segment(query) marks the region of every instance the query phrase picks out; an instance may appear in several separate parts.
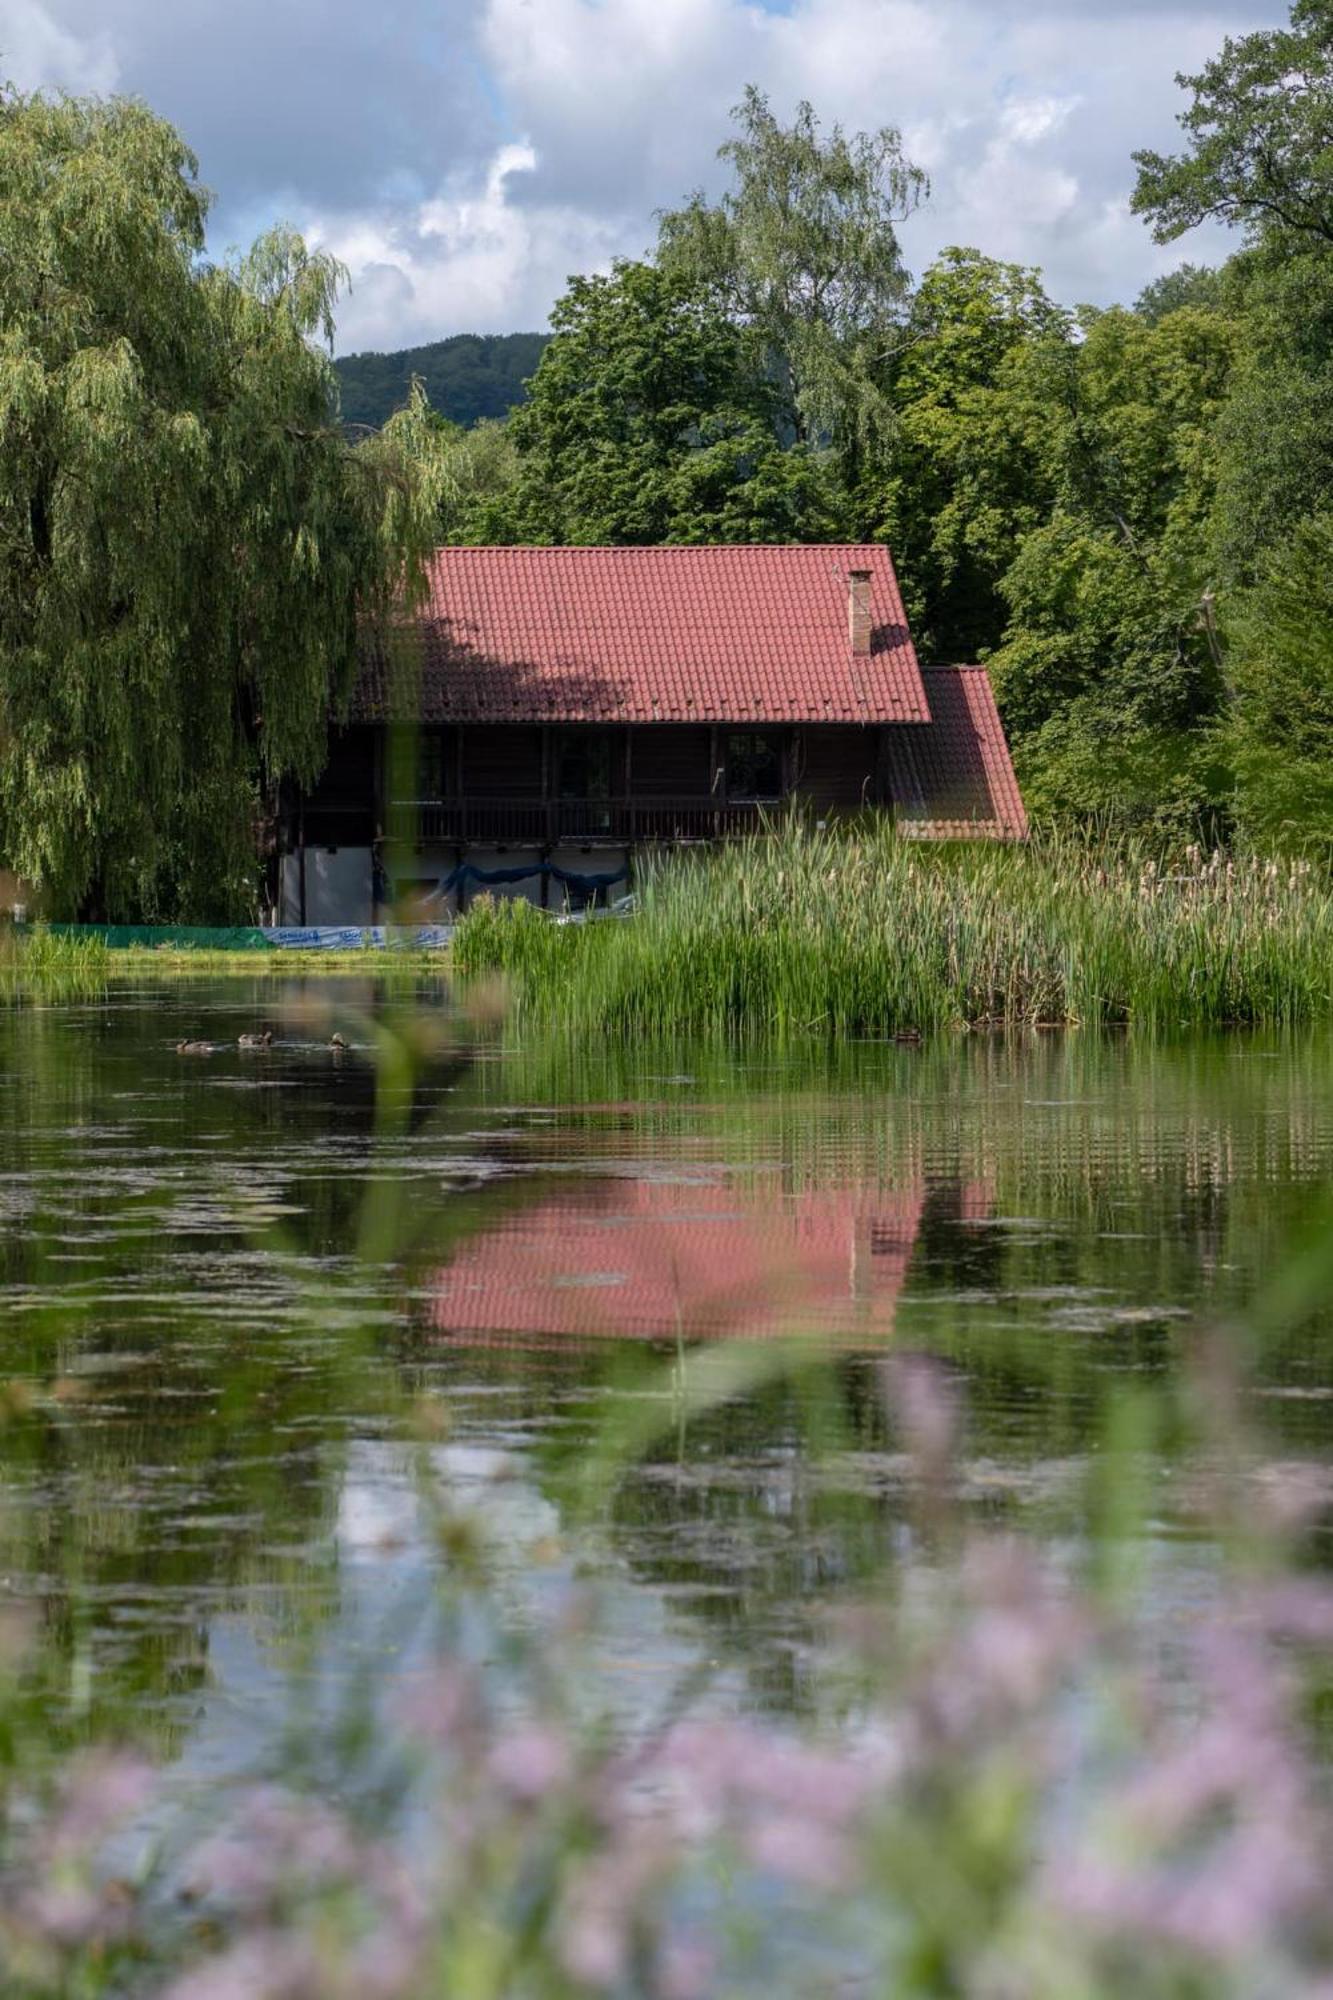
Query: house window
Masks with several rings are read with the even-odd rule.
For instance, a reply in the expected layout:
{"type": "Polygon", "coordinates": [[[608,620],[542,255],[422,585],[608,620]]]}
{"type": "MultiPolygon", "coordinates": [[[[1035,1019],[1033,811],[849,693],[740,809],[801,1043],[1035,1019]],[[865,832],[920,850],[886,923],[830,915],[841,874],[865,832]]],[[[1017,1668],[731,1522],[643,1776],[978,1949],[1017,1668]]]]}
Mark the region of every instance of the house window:
{"type": "Polygon", "coordinates": [[[783,758],[780,738],[773,732],[745,731],[730,733],[726,740],[726,782],[728,799],[735,801],[775,801],[781,797],[783,789],[783,758]]]}
{"type": "Polygon", "coordinates": [[[557,740],[557,796],[562,801],[583,803],[609,800],[611,793],[612,745],[609,732],[589,730],[565,733],[557,740]]]}

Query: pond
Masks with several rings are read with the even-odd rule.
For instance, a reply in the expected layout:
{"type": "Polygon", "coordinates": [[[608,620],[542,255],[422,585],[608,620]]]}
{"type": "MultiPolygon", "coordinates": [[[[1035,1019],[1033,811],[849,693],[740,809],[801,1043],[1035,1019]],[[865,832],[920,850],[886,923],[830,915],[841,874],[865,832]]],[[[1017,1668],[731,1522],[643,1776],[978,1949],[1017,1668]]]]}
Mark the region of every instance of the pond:
{"type": "MultiPolygon", "coordinates": [[[[603,1601],[595,1695],[630,1729],[694,1685],[701,1703],[798,1715],[810,1704],[828,1604],[886,1562],[914,1561],[901,1456],[883,1415],[883,1357],[915,1349],[941,1356],[966,1396],[963,1505],[1072,1548],[1084,1531],[1082,1475],[1116,1393],[1169,1380],[1212,1328],[1261,1345],[1248,1405],[1266,1475],[1333,1480],[1333,1311],[1271,1312],[1273,1289],[1324,1219],[1333,1153],[1333,1042],[1240,1037],[1167,1046],[1074,1035],[786,1050],[520,1048],[453,1013],[442,990],[404,997],[356,982],[181,981],[0,1013],[0,1177],[5,1291],[0,1500],[4,1595],[38,1622],[42,1724],[55,1744],[129,1714],[191,1772],[240,1769],[290,1724],[291,1702],[334,1707],[352,1682],[382,1690],[412,1676],[431,1577],[451,1556],[423,1510],[407,1420],[440,1484],[486,1536],[499,1592],[516,1622],[539,1621],[572,1578],[595,1579],[603,1601]],[[728,1394],[699,1402],[672,1392],[681,1358],[718,1339],[753,1358],[728,1394]],[[276,1031],[266,1051],[235,1045],[265,1021],[276,1031]],[[186,1036],[218,1044],[208,1055],[177,1054],[186,1036]]],[[[1170,1449],[1150,1443],[1141,1539],[1145,1608],[1168,1628],[1208,1587],[1216,1551],[1176,1498],[1170,1449]]]]}

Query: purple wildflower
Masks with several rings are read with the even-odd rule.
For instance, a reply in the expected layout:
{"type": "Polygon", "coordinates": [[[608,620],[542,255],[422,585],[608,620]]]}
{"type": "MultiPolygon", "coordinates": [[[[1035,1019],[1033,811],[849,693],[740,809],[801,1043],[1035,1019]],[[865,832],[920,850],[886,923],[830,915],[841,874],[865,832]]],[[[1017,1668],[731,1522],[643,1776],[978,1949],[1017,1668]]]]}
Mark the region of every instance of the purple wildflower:
{"type": "Polygon", "coordinates": [[[505,1792],[515,1799],[527,1803],[535,1802],[569,1784],[575,1769],[574,1751],[569,1738],[550,1726],[532,1725],[513,1731],[492,1749],[486,1763],[487,1774],[505,1792]]]}
{"type": "Polygon", "coordinates": [[[902,1353],[892,1355],[881,1365],[885,1397],[912,1463],[913,1475],[929,1488],[937,1490],[944,1485],[956,1462],[960,1425],[958,1400],[939,1362],[922,1354],[902,1353]]]}

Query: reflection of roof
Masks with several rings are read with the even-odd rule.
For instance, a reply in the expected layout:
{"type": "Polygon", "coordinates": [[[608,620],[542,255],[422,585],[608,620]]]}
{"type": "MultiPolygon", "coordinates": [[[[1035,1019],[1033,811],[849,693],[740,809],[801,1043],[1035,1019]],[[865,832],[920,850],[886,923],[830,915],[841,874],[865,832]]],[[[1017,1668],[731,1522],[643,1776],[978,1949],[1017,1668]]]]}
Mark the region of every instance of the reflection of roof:
{"type": "Polygon", "coordinates": [[[929,712],[891,558],[884,545],[444,548],[431,557],[428,600],[419,615],[422,655],[402,661],[403,697],[391,702],[384,663],[368,668],[357,702],[362,719],[384,719],[395,707],[424,722],[844,722],[929,721],[929,712]],[[871,653],[854,657],[849,637],[849,570],[871,572],[871,653]]]}
{"type": "Polygon", "coordinates": [[[1027,819],[988,675],[979,665],[927,668],[925,682],[932,720],[930,727],[893,729],[887,732],[896,824],[902,833],[920,838],[968,837],[983,834],[1020,838],[1027,832],[1027,819]]]}
{"type": "Polygon", "coordinates": [[[640,1339],[747,1337],[802,1331],[877,1342],[889,1335],[922,1214],[923,1191],[836,1190],[783,1195],[723,1184],[623,1180],[580,1184],[465,1244],[436,1281],[431,1316],[438,1331],[461,1338],[530,1341],[628,1337],[640,1339]]]}

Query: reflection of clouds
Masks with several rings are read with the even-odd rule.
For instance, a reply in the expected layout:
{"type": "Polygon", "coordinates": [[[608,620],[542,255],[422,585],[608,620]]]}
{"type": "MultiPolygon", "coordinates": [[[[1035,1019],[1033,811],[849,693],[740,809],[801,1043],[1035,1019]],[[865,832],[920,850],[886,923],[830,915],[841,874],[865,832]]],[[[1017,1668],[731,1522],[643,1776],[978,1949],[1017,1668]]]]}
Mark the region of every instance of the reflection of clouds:
{"type": "MultiPolygon", "coordinates": [[[[551,1540],[561,1527],[557,1509],[530,1484],[522,1459],[506,1449],[482,1444],[455,1443],[436,1448],[429,1459],[438,1483],[437,1500],[451,1518],[462,1522],[494,1546],[511,1554],[551,1540]]],[[[418,1495],[406,1475],[401,1453],[379,1454],[366,1447],[355,1449],[340,1495],[334,1535],[341,1549],[352,1558],[400,1556],[411,1565],[421,1562],[424,1531],[418,1495]]]]}
{"type": "Polygon", "coordinates": [[[336,1539],[342,1549],[354,1555],[389,1550],[406,1544],[415,1531],[417,1508],[410,1488],[402,1484],[391,1485],[381,1480],[373,1485],[349,1475],[340,1495],[335,1530],[336,1539]]]}
{"type": "Polygon", "coordinates": [[[511,1552],[549,1541],[560,1529],[560,1518],[555,1507],[530,1484],[522,1460],[510,1451],[476,1444],[459,1443],[438,1447],[431,1455],[431,1463],[440,1483],[440,1496],[445,1506],[498,1548],[511,1552]]]}

